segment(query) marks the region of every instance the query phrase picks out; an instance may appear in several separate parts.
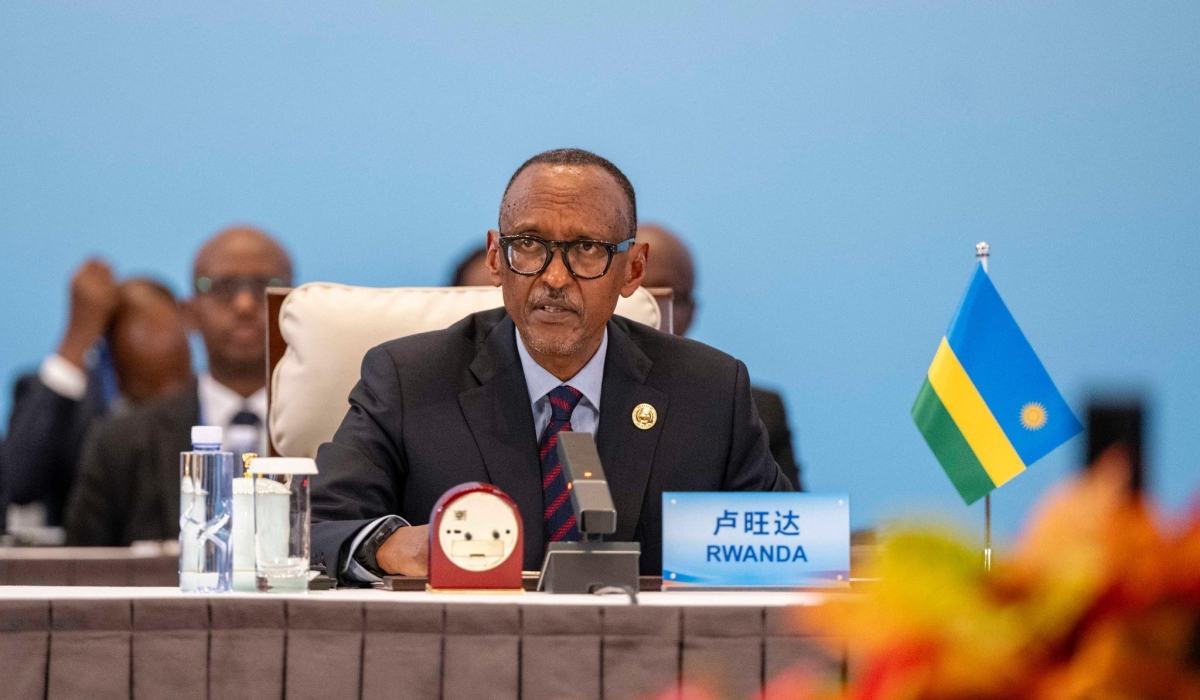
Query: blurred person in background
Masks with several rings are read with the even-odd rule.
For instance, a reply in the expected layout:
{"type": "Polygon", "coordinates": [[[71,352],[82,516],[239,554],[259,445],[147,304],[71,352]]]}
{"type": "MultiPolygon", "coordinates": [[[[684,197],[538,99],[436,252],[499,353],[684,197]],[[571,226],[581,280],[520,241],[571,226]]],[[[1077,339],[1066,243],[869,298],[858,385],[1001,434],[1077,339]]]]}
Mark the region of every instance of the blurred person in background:
{"type": "Polygon", "coordinates": [[[0,546],[9,546],[10,543],[6,534],[6,515],[9,503],[5,481],[3,462],[3,454],[5,442],[3,438],[0,438],[0,546]]]}
{"type": "Polygon", "coordinates": [[[71,278],[69,322],[57,351],[44,360],[38,372],[18,377],[15,387],[7,441],[0,448],[0,476],[6,500],[14,504],[8,529],[44,544],[52,543],[58,531],[43,529],[61,527],[65,504],[77,470],[83,440],[88,428],[102,416],[120,414],[135,405],[180,393],[193,381],[184,318],[174,296],[166,286],[152,279],[134,278],[118,283],[106,263],[95,259],[86,261],[71,278]]]}
{"type": "Polygon", "coordinates": [[[179,506],[179,452],[190,449],[190,428],[200,424],[224,427],[226,448],[236,453],[251,452],[267,454],[266,417],[266,288],[292,285],[292,265],[286,250],[268,234],[253,227],[239,226],[223,230],[207,241],[196,255],[193,268],[193,298],[184,305],[189,324],[204,338],[209,370],[177,396],[147,404],[96,425],[85,440],[79,473],[66,513],[66,538],[69,545],[124,546],[134,541],[175,539],[178,534],[179,506]]]}
{"type": "MultiPolygon", "coordinates": [[[[649,243],[650,251],[642,284],[646,288],[665,287],[674,290],[673,307],[673,329],[676,334],[686,336],[691,327],[696,308],[695,292],[695,269],[690,252],[680,238],[662,226],[654,224],[643,224],[637,228],[637,241],[649,243]]],[[[751,387],[751,392],[760,417],[766,426],[772,455],[783,472],[798,490],[803,490],[800,465],[795,456],[784,403],[780,394],[760,387],[751,387]]]]}
{"type": "Polygon", "coordinates": [[[457,287],[466,286],[494,286],[491,280],[489,271],[486,264],[486,247],[481,246],[468,253],[457,265],[454,272],[449,286],[457,287]]]}
{"type": "MultiPolygon", "coordinates": [[[[679,238],[661,226],[648,224],[637,227],[637,241],[650,243],[643,288],[667,287],[674,290],[673,309],[673,330],[676,335],[687,335],[691,326],[696,306],[694,297],[695,273],[691,254],[679,238]]],[[[803,490],[801,478],[800,466],[795,457],[785,407],[780,394],[758,387],[751,387],[751,392],[760,416],[767,429],[772,456],[783,472],[798,490],[803,490]]],[[[493,286],[486,263],[486,248],[480,247],[467,254],[456,266],[450,286],[493,286]]]]}

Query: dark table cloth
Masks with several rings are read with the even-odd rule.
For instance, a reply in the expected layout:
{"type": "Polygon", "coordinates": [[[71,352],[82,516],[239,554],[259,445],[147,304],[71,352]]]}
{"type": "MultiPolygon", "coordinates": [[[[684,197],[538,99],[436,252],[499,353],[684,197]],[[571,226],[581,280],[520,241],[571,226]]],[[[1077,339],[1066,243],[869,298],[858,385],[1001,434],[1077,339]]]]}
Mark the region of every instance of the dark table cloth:
{"type": "Polygon", "coordinates": [[[0,696],[24,700],[169,698],[173,700],[244,698],[351,700],[383,697],[458,700],[624,700],[649,697],[689,679],[707,682],[726,698],[750,698],[781,671],[801,661],[836,683],[845,679],[845,655],[797,631],[790,603],[820,603],[816,595],[657,593],[642,594],[636,606],[623,597],[512,595],[487,603],[481,597],[371,591],[340,591],[281,597],[265,595],[186,596],[168,588],[54,588],[0,587],[0,696]]]}

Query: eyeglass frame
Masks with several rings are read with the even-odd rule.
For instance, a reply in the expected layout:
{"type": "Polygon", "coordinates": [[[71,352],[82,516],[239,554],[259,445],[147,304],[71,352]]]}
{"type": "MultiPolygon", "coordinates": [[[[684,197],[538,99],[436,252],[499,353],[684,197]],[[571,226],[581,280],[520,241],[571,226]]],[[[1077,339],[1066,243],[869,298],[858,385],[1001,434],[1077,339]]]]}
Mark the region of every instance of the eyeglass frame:
{"type": "Polygon", "coordinates": [[[636,241],[636,236],[616,243],[586,238],[576,239],[568,241],[554,241],[527,234],[505,235],[501,234],[497,240],[501,249],[502,257],[510,271],[518,275],[534,277],[543,274],[555,257],[555,249],[561,250],[561,258],[568,272],[577,279],[592,280],[604,277],[610,269],[614,256],[618,253],[627,252],[636,241]],[[604,270],[596,276],[588,277],[577,274],[571,266],[568,254],[570,248],[581,243],[591,243],[605,248],[608,253],[607,261],[604,270]],[[520,239],[527,239],[541,243],[547,252],[545,260],[541,268],[533,272],[522,272],[515,269],[510,259],[512,243],[520,239]]]}
{"type": "Polygon", "coordinates": [[[214,277],[202,276],[195,279],[193,285],[196,295],[202,296],[226,302],[232,302],[242,291],[250,291],[253,297],[258,295],[253,294],[257,286],[263,286],[264,290],[271,287],[285,286],[286,282],[281,277],[263,277],[251,275],[231,275],[214,277]],[[232,295],[227,297],[213,289],[217,283],[223,283],[233,281],[237,283],[232,295]]]}

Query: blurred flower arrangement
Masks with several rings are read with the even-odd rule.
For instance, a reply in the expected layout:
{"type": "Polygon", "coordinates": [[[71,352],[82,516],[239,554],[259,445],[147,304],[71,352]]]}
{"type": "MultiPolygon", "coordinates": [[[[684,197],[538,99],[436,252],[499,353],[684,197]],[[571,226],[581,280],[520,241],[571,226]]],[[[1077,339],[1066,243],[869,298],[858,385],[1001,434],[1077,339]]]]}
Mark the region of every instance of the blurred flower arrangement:
{"type": "MultiPolygon", "coordinates": [[[[1087,475],[1060,487],[1039,506],[1014,550],[997,559],[992,573],[983,572],[981,548],[951,530],[933,527],[901,529],[884,538],[873,566],[877,581],[864,594],[798,611],[798,624],[815,635],[836,637],[844,646],[830,651],[849,654],[849,683],[819,678],[798,667],[769,683],[763,700],[938,700],[1024,698],[1035,700],[1200,699],[1200,507],[1180,522],[1166,523],[1149,503],[1129,497],[1126,462],[1120,452],[1106,454],[1087,475]]],[[[689,700],[713,697],[694,685],[679,690],[689,700]]]]}
{"type": "Polygon", "coordinates": [[[1152,698],[1200,698],[1200,507],[1179,523],[1165,523],[1150,503],[1129,497],[1125,456],[1118,450],[1105,454],[1087,475],[1053,492],[1036,511],[1015,550],[998,559],[991,574],[983,572],[981,550],[954,532],[932,528],[898,531],[884,540],[874,566],[879,583],[859,600],[833,603],[802,612],[800,623],[819,633],[836,635],[846,641],[853,666],[850,686],[823,692],[802,674],[787,674],[767,690],[768,699],[837,697],[858,700],[1027,698],[1041,700],[1152,698]]]}

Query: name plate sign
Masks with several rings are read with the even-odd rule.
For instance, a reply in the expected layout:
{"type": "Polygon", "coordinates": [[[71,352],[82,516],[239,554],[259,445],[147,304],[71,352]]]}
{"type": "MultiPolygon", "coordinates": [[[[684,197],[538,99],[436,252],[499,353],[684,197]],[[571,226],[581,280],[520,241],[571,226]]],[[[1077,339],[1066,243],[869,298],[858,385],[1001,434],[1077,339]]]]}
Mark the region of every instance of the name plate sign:
{"type": "Polygon", "coordinates": [[[663,588],[731,587],[742,588],[849,588],[850,555],[849,497],[845,494],[817,494],[786,492],[666,492],[662,493],[663,588]]]}

